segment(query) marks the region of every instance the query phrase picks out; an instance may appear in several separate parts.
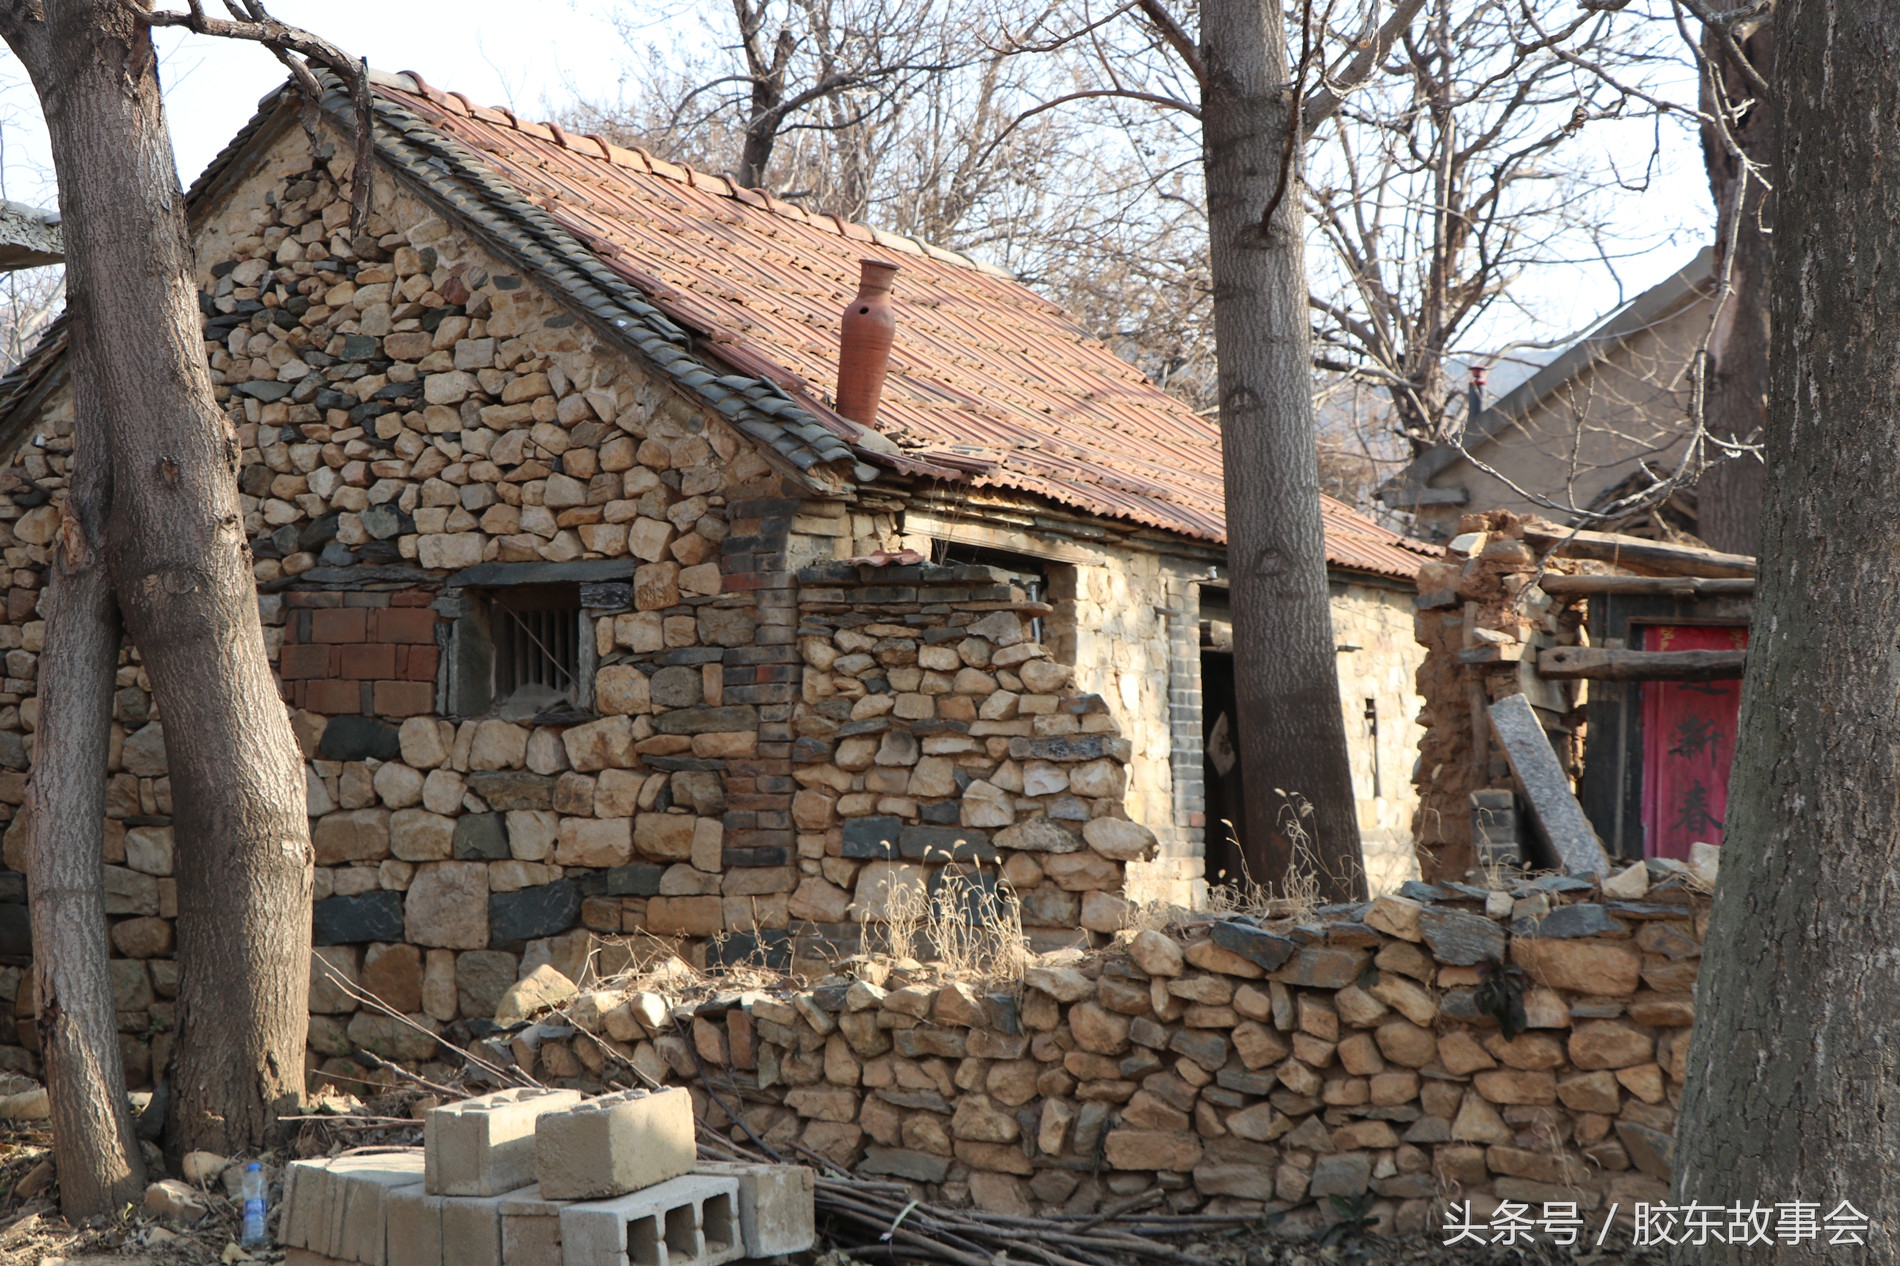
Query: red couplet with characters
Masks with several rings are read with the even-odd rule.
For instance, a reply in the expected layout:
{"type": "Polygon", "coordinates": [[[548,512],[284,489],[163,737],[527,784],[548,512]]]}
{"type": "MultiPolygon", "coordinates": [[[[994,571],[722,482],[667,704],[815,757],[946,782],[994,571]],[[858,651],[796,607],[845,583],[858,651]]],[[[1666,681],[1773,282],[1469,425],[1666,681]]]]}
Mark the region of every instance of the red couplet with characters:
{"type": "MultiPolygon", "coordinates": [[[[1691,843],[1722,844],[1730,768],[1734,752],[1742,682],[1737,679],[1705,682],[1650,682],[1643,684],[1643,786],[1642,809],[1646,857],[1687,860],[1691,843]]],[[[1659,651],[1746,649],[1748,638],[1746,627],[1664,626],[1647,628],[1643,649],[1659,651]]]]}

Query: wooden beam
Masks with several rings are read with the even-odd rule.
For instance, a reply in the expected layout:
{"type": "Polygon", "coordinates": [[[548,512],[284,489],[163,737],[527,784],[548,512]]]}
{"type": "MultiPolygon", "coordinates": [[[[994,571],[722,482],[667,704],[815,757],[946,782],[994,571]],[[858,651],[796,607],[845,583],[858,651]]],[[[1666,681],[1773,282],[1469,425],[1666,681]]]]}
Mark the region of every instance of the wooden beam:
{"type": "Polygon", "coordinates": [[[1746,555],[1726,554],[1702,548],[1668,544],[1624,535],[1590,532],[1555,532],[1526,528],[1523,538],[1541,553],[1550,552],[1567,557],[1604,561],[1672,576],[1735,578],[1753,578],[1757,569],[1756,559],[1746,555]]]}
{"type": "Polygon", "coordinates": [[[1559,680],[1583,678],[1612,681],[1704,681],[1742,678],[1745,670],[1746,650],[1723,651],[1697,650],[1659,652],[1567,646],[1544,650],[1538,657],[1537,668],[1540,678],[1559,680]]]}
{"type": "Polygon", "coordinates": [[[1708,578],[1687,576],[1567,575],[1545,575],[1539,585],[1549,595],[1563,597],[1599,594],[1654,595],[1696,599],[1716,596],[1753,595],[1756,583],[1753,578],[1708,578]]]}

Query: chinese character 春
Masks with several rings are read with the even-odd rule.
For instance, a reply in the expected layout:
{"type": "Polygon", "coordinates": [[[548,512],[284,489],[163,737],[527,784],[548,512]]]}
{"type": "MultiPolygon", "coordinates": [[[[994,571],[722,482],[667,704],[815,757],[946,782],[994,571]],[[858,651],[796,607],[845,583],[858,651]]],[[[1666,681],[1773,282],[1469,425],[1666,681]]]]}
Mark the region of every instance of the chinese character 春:
{"type": "Polygon", "coordinates": [[[1711,828],[1721,829],[1724,823],[1710,811],[1709,792],[1701,779],[1695,779],[1683,795],[1679,816],[1674,824],[1677,829],[1687,830],[1693,834],[1705,832],[1711,828]]]}

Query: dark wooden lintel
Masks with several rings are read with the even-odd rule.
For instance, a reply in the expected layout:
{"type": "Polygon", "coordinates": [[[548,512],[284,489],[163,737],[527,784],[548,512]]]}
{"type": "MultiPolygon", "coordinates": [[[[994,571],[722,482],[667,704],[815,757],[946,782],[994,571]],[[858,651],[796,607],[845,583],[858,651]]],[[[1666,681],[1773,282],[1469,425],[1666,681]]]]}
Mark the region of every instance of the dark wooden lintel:
{"type": "Polygon", "coordinates": [[[1566,646],[1544,650],[1537,659],[1538,676],[1551,680],[1586,679],[1613,681],[1704,681],[1741,678],[1745,670],[1746,650],[1721,651],[1705,650],[1669,651],[1648,651],[1566,646]]]}

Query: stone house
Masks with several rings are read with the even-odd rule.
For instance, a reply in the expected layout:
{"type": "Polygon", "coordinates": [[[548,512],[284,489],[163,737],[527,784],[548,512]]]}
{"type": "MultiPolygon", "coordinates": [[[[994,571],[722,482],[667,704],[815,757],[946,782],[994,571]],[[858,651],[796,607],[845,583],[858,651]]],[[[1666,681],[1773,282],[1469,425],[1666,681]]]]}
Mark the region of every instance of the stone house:
{"type": "MultiPolygon", "coordinates": [[[[407,74],[376,76],[376,176],[368,235],[348,236],[348,103],[333,94],[315,151],[288,91],[272,95],[190,192],[207,356],[232,428],[267,640],[308,763],[320,957],[432,1027],[490,1015],[498,992],[539,961],[575,965],[598,933],[685,937],[694,956],[788,961],[820,944],[845,947],[901,893],[928,895],[955,869],[977,896],[1007,878],[1041,942],[1115,930],[1130,898],[1198,899],[1207,819],[1202,671],[1220,663],[1225,566],[1218,429],[1151,385],[1057,308],[999,271],[938,248],[820,215],[648,155],[478,106],[407,74]],[[897,264],[897,333],[874,427],[834,407],[839,320],[868,253],[897,264]]],[[[0,890],[0,991],[28,1016],[20,806],[32,742],[38,589],[72,451],[64,333],[59,326],[0,388],[0,535],[12,576],[0,636],[0,817],[9,820],[0,890]]],[[[1326,508],[1340,658],[1368,831],[1406,862],[1416,711],[1411,605],[1421,548],[1330,501],[1326,508]]],[[[106,835],[114,968],[134,1085],[165,1059],[175,893],[163,730],[135,647],[120,668],[106,835]]],[[[379,1041],[375,1016],[312,1030],[313,1061],[379,1041]]],[[[0,1018],[0,1051],[29,1064],[33,1026],[0,1018]]]]}
{"type": "MultiPolygon", "coordinates": [[[[1643,484],[1645,462],[1666,469],[1679,452],[1692,386],[1689,375],[1695,352],[1709,331],[1713,250],[1704,248],[1678,272],[1635,298],[1482,413],[1462,444],[1442,443],[1417,458],[1385,484],[1377,495],[1391,508],[1412,511],[1418,536],[1441,543],[1455,535],[1461,515],[1501,509],[1520,515],[1552,515],[1559,511],[1524,496],[1530,492],[1562,507],[1592,508],[1643,484]]],[[[1674,497],[1660,512],[1669,526],[1694,535],[1696,523],[1692,491],[1674,497]]],[[[1614,530],[1652,535],[1655,524],[1618,524],[1614,530]]]]}

